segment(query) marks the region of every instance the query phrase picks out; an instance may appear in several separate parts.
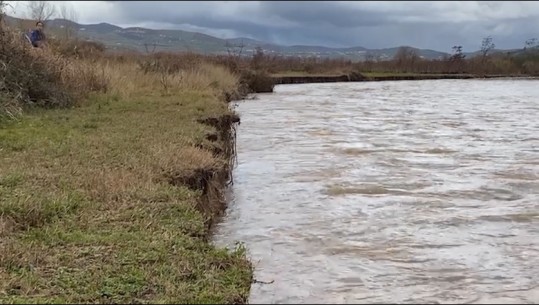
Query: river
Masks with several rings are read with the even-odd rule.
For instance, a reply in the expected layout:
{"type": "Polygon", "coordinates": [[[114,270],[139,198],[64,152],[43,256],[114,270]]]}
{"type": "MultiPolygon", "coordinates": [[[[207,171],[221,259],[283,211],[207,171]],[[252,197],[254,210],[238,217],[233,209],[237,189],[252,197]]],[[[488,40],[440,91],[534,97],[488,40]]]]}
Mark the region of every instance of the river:
{"type": "Polygon", "coordinates": [[[237,241],[244,242],[256,267],[255,278],[272,284],[253,283],[249,303],[539,303],[539,80],[431,80],[280,85],[270,94],[257,94],[255,99],[239,102],[237,110],[241,117],[237,138],[238,161],[227,214],[216,230],[215,242],[220,245],[232,245],[237,241]]]}

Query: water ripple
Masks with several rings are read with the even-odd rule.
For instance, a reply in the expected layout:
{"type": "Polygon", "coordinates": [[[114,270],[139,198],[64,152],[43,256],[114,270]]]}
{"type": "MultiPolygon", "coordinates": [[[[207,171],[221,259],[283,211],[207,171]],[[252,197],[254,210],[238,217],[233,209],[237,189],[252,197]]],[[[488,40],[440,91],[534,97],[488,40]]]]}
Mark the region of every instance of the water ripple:
{"type": "Polygon", "coordinates": [[[275,94],[258,94],[258,99],[241,102],[238,110],[242,118],[238,133],[238,161],[228,214],[218,228],[215,241],[223,245],[233,245],[235,241],[245,242],[256,265],[255,278],[264,281],[276,280],[272,285],[252,284],[250,303],[539,303],[539,124],[539,82],[531,80],[435,80],[417,81],[290,85],[277,86],[275,94]]]}

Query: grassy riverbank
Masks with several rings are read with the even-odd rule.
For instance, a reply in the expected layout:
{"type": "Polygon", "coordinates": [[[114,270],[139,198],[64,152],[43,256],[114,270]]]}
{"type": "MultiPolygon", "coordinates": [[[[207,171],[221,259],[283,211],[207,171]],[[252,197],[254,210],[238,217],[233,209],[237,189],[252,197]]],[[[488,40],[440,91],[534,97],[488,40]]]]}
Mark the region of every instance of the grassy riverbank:
{"type": "MultiPolygon", "coordinates": [[[[352,71],[342,70],[341,72],[325,73],[309,73],[305,72],[293,71],[280,72],[271,74],[271,76],[276,78],[285,77],[338,77],[344,75],[350,74],[352,71]]],[[[432,74],[424,73],[385,72],[384,72],[362,72],[360,73],[366,77],[374,78],[377,77],[401,77],[410,76],[417,77],[425,75],[429,75],[444,76],[452,74],[436,73],[432,74]]]]}
{"type": "Polygon", "coordinates": [[[265,54],[260,48],[251,59],[244,60],[243,65],[268,74],[274,79],[276,84],[342,81],[373,81],[398,80],[449,79],[488,78],[501,77],[539,77],[539,48],[530,48],[509,53],[497,53],[467,58],[461,54],[437,59],[425,59],[418,56],[413,49],[402,47],[391,60],[367,60],[360,62],[354,62],[340,58],[329,59],[310,57],[286,57],[275,54],[265,54]]]}
{"type": "MultiPolygon", "coordinates": [[[[230,160],[233,155],[233,136],[230,132],[234,118],[226,102],[238,89],[238,78],[222,66],[200,62],[180,71],[165,73],[143,71],[137,63],[127,60],[120,61],[72,59],[70,64],[77,66],[76,80],[87,69],[93,70],[92,77],[103,77],[104,88],[95,90],[73,104],[64,107],[34,106],[17,101],[13,91],[0,92],[3,113],[0,123],[0,303],[89,303],[167,302],[172,303],[246,303],[252,277],[252,267],[242,247],[229,251],[215,247],[208,242],[209,226],[225,207],[222,194],[231,166],[230,160]]],[[[33,56],[50,56],[44,53],[33,56]]]]}

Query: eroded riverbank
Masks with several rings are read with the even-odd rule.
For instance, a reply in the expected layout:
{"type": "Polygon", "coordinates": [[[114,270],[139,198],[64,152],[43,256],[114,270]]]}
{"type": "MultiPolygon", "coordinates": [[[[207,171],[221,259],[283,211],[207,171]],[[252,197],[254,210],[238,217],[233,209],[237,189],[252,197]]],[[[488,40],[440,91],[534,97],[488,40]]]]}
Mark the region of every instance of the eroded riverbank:
{"type": "Polygon", "coordinates": [[[223,195],[234,160],[234,140],[233,125],[239,120],[227,103],[237,90],[238,80],[228,70],[215,66],[203,65],[186,73],[165,93],[159,87],[160,74],[142,72],[135,64],[123,63],[106,68],[119,72],[122,77],[110,83],[112,91],[93,95],[76,107],[48,109],[32,108],[12,119],[0,121],[0,303],[216,303],[241,304],[247,301],[253,273],[242,247],[230,252],[209,243],[210,229],[226,206],[223,195]],[[120,94],[114,88],[126,90],[120,94]]]}
{"type": "Polygon", "coordinates": [[[232,199],[225,220],[218,225],[215,237],[218,244],[232,244],[236,241],[245,242],[256,268],[255,278],[272,284],[253,284],[251,291],[250,303],[336,302],[355,303],[390,302],[412,303],[417,302],[506,302],[539,303],[538,273],[539,235],[539,193],[538,82],[530,80],[436,80],[438,81],[339,83],[277,86],[274,94],[258,94],[257,99],[242,102],[238,108],[242,123],[238,131],[238,165],[235,171],[232,199]]]}
{"type": "Polygon", "coordinates": [[[401,73],[387,74],[383,73],[379,74],[375,73],[349,73],[351,74],[335,75],[311,75],[277,76],[273,76],[274,83],[278,85],[281,84],[296,84],[319,83],[352,82],[377,81],[391,81],[414,80],[433,80],[456,79],[539,79],[539,77],[515,75],[484,75],[462,74],[411,74],[401,73]]]}

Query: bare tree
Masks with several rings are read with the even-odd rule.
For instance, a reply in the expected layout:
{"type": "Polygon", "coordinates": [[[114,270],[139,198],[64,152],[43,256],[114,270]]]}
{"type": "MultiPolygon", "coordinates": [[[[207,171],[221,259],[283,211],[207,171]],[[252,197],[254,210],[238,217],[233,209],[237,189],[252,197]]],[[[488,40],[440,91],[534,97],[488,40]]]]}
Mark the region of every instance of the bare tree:
{"type": "Polygon", "coordinates": [[[31,18],[38,21],[43,21],[48,20],[55,15],[56,11],[56,10],[55,6],[47,1],[30,1],[28,5],[29,12],[30,14],[30,18],[31,18]]]}
{"type": "Polygon", "coordinates": [[[74,37],[76,33],[75,23],[77,22],[78,17],[76,12],[73,7],[70,3],[63,3],[65,4],[60,7],[60,16],[64,21],[64,37],[67,41],[68,40],[74,37]]]}
{"type": "Polygon", "coordinates": [[[5,1],[1,0],[0,1],[0,26],[2,25],[1,22],[2,24],[4,17],[3,19],[4,15],[4,8],[6,5],[5,1]]]}
{"type": "Polygon", "coordinates": [[[234,45],[232,44],[228,41],[226,42],[225,47],[227,48],[227,52],[229,56],[236,57],[238,58],[241,57],[243,50],[245,46],[242,39],[242,41],[240,44],[234,45]]]}
{"type": "Polygon", "coordinates": [[[398,61],[409,61],[417,59],[419,57],[416,50],[410,47],[402,46],[404,47],[399,47],[394,56],[394,59],[398,61]]]}
{"type": "Polygon", "coordinates": [[[461,61],[467,56],[462,53],[462,46],[453,46],[452,51],[453,49],[453,53],[449,59],[451,61],[461,61]]]}
{"type": "Polygon", "coordinates": [[[532,38],[525,41],[525,45],[524,50],[528,49],[529,48],[534,48],[538,46],[539,46],[539,42],[537,38],[532,38]]]}
{"type": "Polygon", "coordinates": [[[11,7],[13,10],[13,6],[7,3],[6,1],[0,0],[0,26],[3,21],[4,21],[4,16],[5,18],[6,11],[5,11],[7,7],[11,7]]]}
{"type": "Polygon", "coordinates": [[[150,55],[154,53],[156,49],[157,45],[158,44],[154,42],[154,43],[150,45],[149,43],[144,43],[144,47],[145,47],[146,54],[150,55]]]}
{"type": "Polygon", "coordinates": [[[227,40],[225,46],[227,50],[228,55],[227,60],[227,64],[230,69],[235,72],[239,70],[240,65],[240,61],[243,50],[245,46],[243,42],[243,39],[241,43],[236,45],[232,44],[227,40]]]}
{"type": "Polygon", "coordinates": [[[483,60],[487,59],[486,58],[489,54],[495,47],[495,44],[494,44],[491,36],[487,36],[489,37],[483,38],[482,43],[481,50],[480,50],[482,57],[483,60]]]}
{"type": "Polygon", "coordinates": [[[402,46],[404,47],[399,47],[397,51],[394,56],[393,60],[396,61],[397,65],[402,68],[408,69],[412,69],[419,59],[419,54],[418,56],[417,50],[410,47],[402,46]]]}
{"type": "Polygon", "coordinates": [[[263,68],[265,57],[265,55],[262,47],[258,46],[255,48],[255,52],[253,55],[251,62],[252,65],[255,70],[259,70],[263,68]]]}
{"type": "Polygon", "coordinates": [[[462,50],[462,46],[458,45],[460,46],[453,46],[452,51],[453,49],[453,54],[449,57],[447,58],[447,62],[448,61],[452,71],[455,72],[462,72],[463,67],[464,63],[464,58],[465,60],[466,55],[463,54],[462,50]]]}
{"type": "Polygon", "coordinates": [[[376,58],[374,54],[369,52],[367,52],[365,56],[365,60],[363,60],[367,63],[371,63],[374,62],[376,58]]]}

